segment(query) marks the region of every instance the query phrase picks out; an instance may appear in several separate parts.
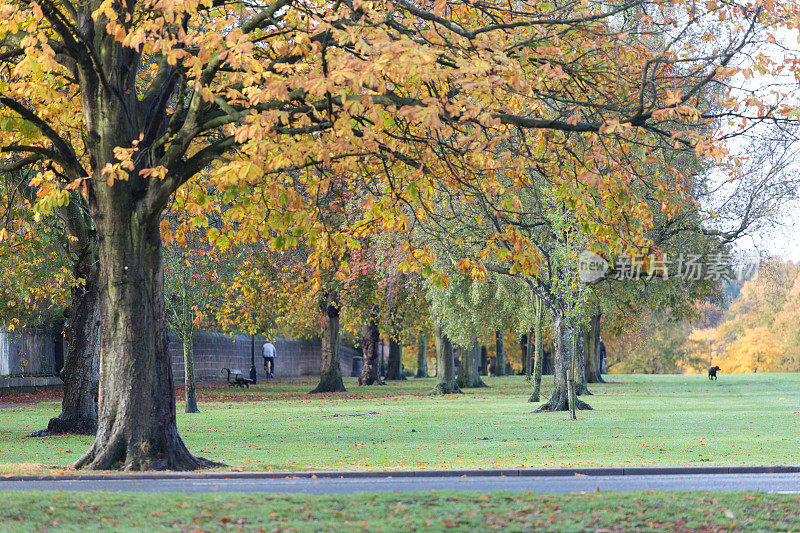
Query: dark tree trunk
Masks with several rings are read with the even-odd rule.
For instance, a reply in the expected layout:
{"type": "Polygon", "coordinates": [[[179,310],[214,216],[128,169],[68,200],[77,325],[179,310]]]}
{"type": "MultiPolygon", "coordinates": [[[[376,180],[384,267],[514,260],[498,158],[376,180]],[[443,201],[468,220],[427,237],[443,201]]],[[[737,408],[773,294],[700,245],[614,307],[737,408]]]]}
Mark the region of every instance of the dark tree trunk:
{"type": "Polygon", "coordinates": [[[498,329],[495,333],[496,341],[495,371],[495,376],[506,376],[506,371],[505,351],[504,346],[504,335],[503,331],[498,329]]]}
{"type": "Polygon", "coordinates": [[[193,332],[190,330],[182,335],[182,339],[184,362],[185,406],[185,413],[199,413],[197,402],[196,391],[196,383],[194,369],[193,346],[193,332]]]}
{"type": "Polygon", "coordinates": [[[386,370],[386,380],[405,380],[407,379],[403,370],[403,358],[402,345],[399,339],[392,337],[389,340],[389,352],[386,370]]]}
{"type": "MultiPolygon", "coordinates": [[[[438,351],[435,357],[434,358],[434,375],[438,377],[440,374],[440,366],[439,362],[438,351]]],[[[437,346],[435,336],[434,339],[434,349],[437,349],[437,346]]]]}
{"type": "Polygon", "coordinates": [[[587,330],[587,336],[588,344],[586,363],[586,378],[588,383],[603,383],[605,382],[602,376],[601,367],[602,363],[600,349],[600,324],[601,314],[596,314],[591,317],[589,326],[587,330]]]}
{"type": "Polygon", "coordinates": [[[540,298],[536,298],[535,303],[534,342],[533,389],[531,396],[529,399],[530,402],[539,402],[541,394],[541,384],[543,364],[543,346],[542,337],[543,329],[544,307],[543,303],[540,298]]]}
{"type": "Polygon", "coordinates": [[[323,294],[319,302],[323,323],[322,328],[321,351],[320,384],[310,393],[341,392],[346,392],[342,379],[338,350],[339,336],[340,311],[337,294],[332,290],[323,294]]]}
{"type": "Polygon", "coordinates": [[[418,341],[418,360],[416,378],[429,378],[427,360],[427,336],[421,333],[419,334],[418,341]]]}
{"type": "Polygon", "coordinates": [[[570,419],[575,420],[576,418],[576,407],[577,397],[575,389],[575,360],[577,347],[576,340],[576,333],[573,327],[572,330],[571,339],[572,345],[569,370],[568,387],[568,399],[570,419]]]}
{"type": "Polygon", "coordinates": [[[488,373],[488,351],[486,346],[481,346],[480,351],[480,355],[479,374],[485,377],[488,373]]]}
{"type": "Polygon", "coordinates": [[[527,334],[523,334],[520,338],[521,360],[521,372],[524,376],[526,373],[526,359],[528,356],[528,348],[529,342],[527,334]]]}
{"type": "MultiPolygon", "coordinates": [[[[553,315],[554,323],[554,389],[550,400],[538,408],[536,412],[569,411],[569,380],[572,355],[571,351],[572,331],[568,326],[565,318],[555,311],[553,315]]],[[[582,410],[592,409],[589,405],[579,399],[575,398],[575,408],[582,410]]]]}
{"type": "Polygon", "coordinates": [[[527,382],[531,380],[532,374],[534,342],[535,333],[533,327],[529,332],[527,336],[527,340],[528,340],[525,352],[526,355],[524,364],[525,364],[524,368],[527,382]]]}
{"type": "Polygon", "coordinates": [[[475,338],[472,349],[461,349],[462,356],[457,383],[460,388],[472,388],[487,387],[482,380],[478,371],[478,362],[480,351],[477,340],[475,338]]]}
{"type": "Polygon", "coordinates": [[[76,279],[83,278],[86,282],[72,289],[70,315],[65,329],[67,349],[64,365],[60,373],[61,380],[64,382],[62,404],[62,411],[58,417],[51,418],[46,429],[36,432],[31,436],[42,436],[62,434],[79,434],[94,435],[97,430],[97,400],[99,380],[100,346],[100,308],[97,281],[97,269],[94,265],[94,255],[90,254],[85,260],[83,265],[79,260],[73,269],[76,279]]]}
{"type": "Polygon", "coordinates": [[[86,213],[84,200],[76,195],[71,195],[69,203],[59,209],[58,213],[64,227],[64,246],[75,258],[72,268],[74,280],[84,280],[71,290],[71,300],[65,332],[67,349],[60,375],[64,384],[62,402],[62,411],[59,416],[50,420],[46,429],[36,432],[31,436],[42,436],[68,433],[94,435],[97,430],[98,411],[97,407],[100,355],[100,323],[101,319],[99,285],[99,273],[96,241],[91,230],[91,221],[86,213]]]}
{"type": "Polygon", "coordinates": [[[384,341],[379,341],[379,376],[385,377],[386,373],[385,354],[385,345],[384,341]]]}
{"type": "Polygon", "coordinates": [[[361,374],[359,377],[359,385],[383,385],[379,371],[379,330],[378,325],[377,310],[373,310],[369,322],[363,325],[361,333],[361,341],[363,356],[363,365],[361,374]]]}
{"type": "Polygon", "coordinates": [[[453,348],[450,340],[440,327],[436,326],[434,330],[435,342],[437,354],[437,379],[438,383],[431,394],[436,395],[441,395],[457,393],[462,393],[456,382],[453,348]]]}
{"type": "Polygon", "coordinates": [[[575,346],[573,363],[575,374],[575,389],[576,395],[591,395],[586,382],[586,353],[587,347],[585,342],[587,333],[586,325],[581,324],[574,332],[574,340],[575,346]]]}
{"type": "Polygon", "coordinates": [[[112,187],[100,187],[92,203],[92,214],[98,229],[100,269],[100,299],[102,318],[98,432],[93,445],[75,464],[75,468],[139,470],[188,470],[213,466],[212,462],[192,455],[185,446],[177,431],[173,375],[166,343],[166,327],[163,298],[163,275],[159,216],[142,216],[132,204],[127,182],[118,182],[112,187]]]}

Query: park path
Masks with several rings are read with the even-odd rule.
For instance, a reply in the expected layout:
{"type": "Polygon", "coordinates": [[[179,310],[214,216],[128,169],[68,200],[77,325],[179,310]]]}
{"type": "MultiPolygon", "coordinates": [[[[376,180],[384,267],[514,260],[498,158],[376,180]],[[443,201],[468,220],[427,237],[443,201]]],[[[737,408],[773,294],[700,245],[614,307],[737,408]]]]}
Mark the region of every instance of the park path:
{"type": "Polygon", "coordinates": [[[370,477],[318,478],[311,477],[295,478],[239,477],[220,478],[178,477],[138,477],[131,474],[128,479],[95,477],[64,479],[14,479],[0,480],[0,491],[40,490],[83,491],[211,493],[219,492],[328,494],[401,491],[408,492],[453,490],[487,492],[500,490],[509,491],[529,491],[539,493],[560,493],[606,491],[664,491],[671,490],[714,491],[756,491],[780,493],[800,493],[800,472],[786,473],[751,473],[615,475],[533,476],[448,476],[370,477]]]}

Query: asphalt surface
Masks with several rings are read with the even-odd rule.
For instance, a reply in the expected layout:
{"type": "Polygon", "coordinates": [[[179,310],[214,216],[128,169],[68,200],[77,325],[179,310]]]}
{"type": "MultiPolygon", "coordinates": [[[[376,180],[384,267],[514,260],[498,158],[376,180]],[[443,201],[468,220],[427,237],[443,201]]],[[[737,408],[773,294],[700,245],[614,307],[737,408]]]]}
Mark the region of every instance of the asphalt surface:
{"type": "Polygon", "coordinates": [[[455,490],[486,492],[500,490],[551,493],[606,491],[680,490],[715,491],[741,491],[750,490],[783,493],[800,493],[800,473],[770,473],[748,474],[730,474],[614,475],[532,476],[420,477],[308,478],[241,478],[219,479],[180,478],[114,479],[54,479],[0,480],[0,491],[42,490],[81,491],[211,493],[217,492],[331,494],[369,492],[405,492],[455,490]]]}

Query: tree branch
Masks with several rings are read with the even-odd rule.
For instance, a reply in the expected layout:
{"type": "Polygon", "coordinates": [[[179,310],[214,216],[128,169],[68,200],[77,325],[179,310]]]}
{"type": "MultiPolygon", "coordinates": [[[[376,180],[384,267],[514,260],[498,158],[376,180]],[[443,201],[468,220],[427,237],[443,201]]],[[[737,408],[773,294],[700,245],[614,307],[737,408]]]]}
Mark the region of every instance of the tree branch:
{"type": "Polygon", "coordinates": [[[83,168],[74,152],[67,142],[62,138],[48,124],[32,111],[20,103],[13,99],[5,96],[0,96],[0,104],[4,105],[19,115],[24,119],[34,124],[44,136],[48,138],[53,145],[55,152],[59,156],[57,160],[60,164],[64,166],[64,170],[68,173],[70,178],[75,179],[86,177],[88,174],[83,168]]]}

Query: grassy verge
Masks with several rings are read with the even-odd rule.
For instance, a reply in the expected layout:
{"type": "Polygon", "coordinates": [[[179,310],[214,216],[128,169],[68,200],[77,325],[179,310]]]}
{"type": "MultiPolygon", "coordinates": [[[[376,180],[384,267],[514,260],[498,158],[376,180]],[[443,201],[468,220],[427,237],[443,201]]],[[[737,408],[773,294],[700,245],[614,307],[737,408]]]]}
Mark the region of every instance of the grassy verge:
{"type": "MultiPolygon", "coordinates": [[[[529,385],[521,377],[487,378],[489,388],[447,397],[426,396],[436,383],[433,379],[411,380],[382,387],[358,387],[353,378],[345,381],[349,392],[341,395],[307,395],[313,381],[274,382],[243,390],[217,386],[200,388],[200,414],[185,415],[179,403],[179,429],[191,451],[238,469],[296,470],[303,469],[414,469],[621,465],[800,464],[800,374],[759,374],[755,375],[724,375],[715,383],[702,376],[608,376],[613,382],[590,387],[595,394],[586,399],[596,410],[579,413],[578,421],[568,422],[564,413],[534,414],[535,405],[527,402],[529,385]]],[[[91,444],[88,437],[23,438],[59,412],[56,402],[0,408],[0,464],[0,473],[11,473],[44,465],[65,468],[91,444]]]]}
{"type": "Polygon", "coordinates": [[[557,495],[539,495],[499,492],[488,494],[446,492],[301,496],[218,494],[203,495],[19,492],[3,495],[4,503],[0,510],[0,530],[65,532],[95,530],[134,531],[227,531],[231,530],[312,532],[321,531],[443,531],[450,530],[499,531],[698,531],[747,530],[788,531],[800,529],[800,496],[753,493],[600,493],[557,495]]]}

